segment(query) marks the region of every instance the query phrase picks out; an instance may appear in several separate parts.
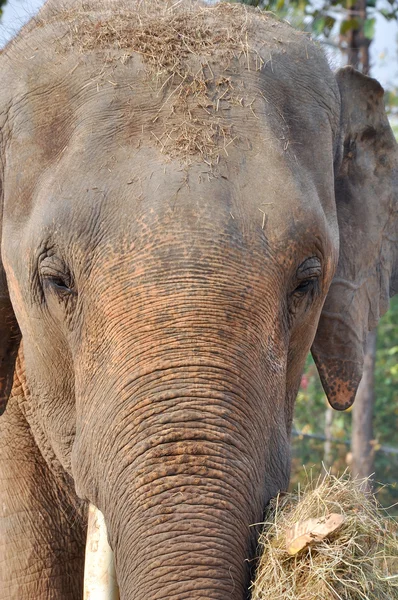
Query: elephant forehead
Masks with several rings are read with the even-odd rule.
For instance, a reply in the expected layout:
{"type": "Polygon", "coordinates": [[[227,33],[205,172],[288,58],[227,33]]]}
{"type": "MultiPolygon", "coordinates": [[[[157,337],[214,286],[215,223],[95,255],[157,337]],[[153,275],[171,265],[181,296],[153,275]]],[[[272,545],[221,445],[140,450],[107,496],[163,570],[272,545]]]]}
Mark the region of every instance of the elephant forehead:
{"type": "Polygon", "coordinates": [[[6,149],[5,210],[19,221],[27,219],[32,211],[43,221],[55,222],[74,215],[75,225],[86,231],[85,223],[93,221],[95,213],[108,214],[113,221],[116,214],[123,215],[128,223],[138,223],[141,213],[155,223],[171,210],[176,223],[178,209],[183,227],[198,228],[207,220],[215,224],[241,225],[245,232],[254,224],[276,240],[288,238],[291,227],[296,230],[303,224],[305,228],[321,212],[319,200],[327,201],[333,190],[330,129],[320,145],[327,150],[319,159],[327,162],[321,178],[319,169],[313,172],[303,162],[302,142],[295,143],[293,131],[280,119],[277,125],[267,114],[267,104],[264,99],[255,102],[242,121],[232,108],[228,117],[236,133],[245,132],[236,143],[231,144],[225,139],[221,157],[217,164],[195,159],[183,161],[164,152],[157,123],[158,115],[151,102],[151,89],[142,83],[136,86],[136,94],[127,86],[113,86],[118,80],[114,73],[113,83],[105,82],[104,87],[97,90],[90,85],[82,91],[59,84],[36,94],[32,92],[25,103],[14,109],[12,135],[6,149]]]}
{"type": "MultiPolygon", "coordinates": [[[[90,67],[67,60],[60,73],[42,76],[42,65],[33,65],[31,70],[17,87],[14,99],[8,102],[7,120],[8,138],[19,163],[42,171],[44,166],[56,163],[70,146],[80,145],[81,151],[94,158],[104,152],[110,155],[121,146],[136,150],[142,145],[157,147],[165,159],[174,159],[185,165],[200,162],[205,166],[216,167],[221,160],[226,160],[235,147],[242,153],[254,148],[257,152],[262,146],[272,144],[282,152],[288,148],[289,133],[285,118],[283,106],[276,109],[270,106],[261,89],[263,83],[258,73],[244,73],[225,75],[222,69],[206,91],[191,91],[199,83],[161,87],[161,82],[152,82],[142,70],[142,62],[139,57],[133,57],[126,66],[117,62],[111,73],[104,75],[101,65],[92,60],[90,67]]],[[[49,68],[57,69],[54,62],[49,68]]]]}
{"type": "Polygon", "coordinates": [[[40,107],[38,120],[43,149],[48,155],[61,150],[70,129],[84,123],[103,132],[106,123],[113,135],[124,136],[123,143],[134,141],[140,130],[167,155],[185,160],[193,156],[215,164],[232,144],[242,141],[241,150],[245,146],[248,121],[261,118],[266,103],[268,116],[273,114],[279,126],[276,138],[287,144],[288,136],[284,135],[285,103],[296,84],[303,90],[308,87],[305,102],[311,101],[313,86],[328,109],[333,103],[332,80],[321,55],[307,39],[265,13],[247,11],[245,7],[222,4],[211,8],[190,1],[174,4],[162,1],[133,2],[131,7],[117,2],[111,4],[92,2],[89,8],[72,2],[66,10],[49,1],[39,20],[10,49],[10,82],[16,63],[23,74],[18,83],[23,98],[29,97],[40,107]],[[269,78],[279,79],[280,95],[285,97],[283,103],[275,92],[275,82],[267,82],[267,71],[269,78]],[[325,85],[319,86],[316,74],[322,68],[324,72],[325,85]],[[314,81],[308,81],[308,75],[314,69],[314,81]],[[43,71],[43,55],[47,66],[43,71]],[[46,139],[45,128],[51,139],[46,139]],[[296,76],[301,70],[303,77],[296,76]]]}
{"type": "MultiPolygon", "coordinates": [[[[28,214],[34,197],[39,194],[44,184],[57,170],[59,185],[63,182],[71,187],[70,177],[73,169],[73,186],[87,189],[91,180],[91,188],[113,189],[122,181],[134,187],[133,182],[149,171],[152,178],[154,172],[164,170],[164,165],[172,165],[178,179],[184,179],[183,173],[195,169],[199,178],[218,178],[222,170],[229,169],[229,164],[240,167],[241,174],[234,174],[233,179],[242,179],[248,169],[242,163],[249,160],[251,154],[261,154],[266,161],[267,148],[283,153],[284,135],[275,135],[264,117],[266,103],[260,96],[243,112],[242,106],[231,107],[222,118],[224,125],[215,125],[206,108],[190,108],[189,116],[172,112],[165,117],[164,93],[153,90],[145,78],[139,77],[132,83],[125,84],[131,77],[131,65],[127,70],[121,65],[120,74],[116,68],[110,80],[90,80],[82,85],[84,68],[68,63],[75,79],[66,81],[56,78],[38,83],[35,77],[29,77],[19,91],[18,98],[9,109],[6,127],[7,142],[4,148],[6,169],[5,180],[6,204],[22,217],[28,214]],[[18,201],[7,199],[18,193],[18,201]]],[[[76,191],[81,198],[81,189],[76,191]]]]}

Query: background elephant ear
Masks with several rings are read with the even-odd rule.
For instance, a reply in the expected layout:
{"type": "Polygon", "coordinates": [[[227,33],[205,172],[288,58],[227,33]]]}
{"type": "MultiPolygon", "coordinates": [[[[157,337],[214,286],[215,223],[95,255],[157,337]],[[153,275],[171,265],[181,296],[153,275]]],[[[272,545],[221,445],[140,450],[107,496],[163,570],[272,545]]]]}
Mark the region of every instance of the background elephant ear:
{"type": "MultiPolygon", "coordinates": [[[[0,416],[4,411],[12,388],[16,357],[17,357],[21,336],[10,299],[8,289],[6,277],[3,265],[0,256],[0,416]]],[[[0,207],[0,232],[2,232],[2,211],[0,207]]],[[[1,184],[0,186],[0,198],[2,195],[1,184]]]]}
{"type": "Polygon", "coordinates": [[[325,391],[332,406],[339,410],[344,410],[352,404],[362,376],[364,352],[368,331],[374,328],[388,307],[390,297],[398,291],[398,148],[384,109],[383,89],[377,81],[361,74],[350,67],[338,71],[336,75],[341,97],[341,155],[335,166],[335,192],[340,238],[340,250],[338,267],[323,308],[312,351],[325,391]]]}

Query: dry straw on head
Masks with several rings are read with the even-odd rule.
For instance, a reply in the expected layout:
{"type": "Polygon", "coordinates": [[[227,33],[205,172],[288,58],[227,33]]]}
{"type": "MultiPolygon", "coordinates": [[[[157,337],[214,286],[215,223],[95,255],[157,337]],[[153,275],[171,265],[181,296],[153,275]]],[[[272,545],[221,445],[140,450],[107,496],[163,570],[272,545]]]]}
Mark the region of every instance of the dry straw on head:
{"type": "Polygon", "coordinates": [[[255,580],[252,586],[252,600],[398,600],[398,523],[386,514],[372,495],[365,493],[359,482],[353,481],[346,475],[340,478],[327,475],[316,485],[311,482],[298,496],[290,494],[280,496],[272,502],[259,544],[261,555],[255,580]],[[325,536],[316,534],[314,526],[316,520],[318,529],[326,528],[333,515],[336,523],[325,536]],[[305,538],[304,530],[311,542],[296,544],[305,538]]]}
{"type": "MultiPolygon", "coordinates": [[[[258,50],[267,46],[268,42],[255,41],[260,22],[264,23],[271,17],[264,13],[248,10],[245,6],[222,3],[212,7],[190,0],[153,0],[145,2],[137,0],[127,3],[117,2],[117,10],[106,2],[100,7],[95,0],[91,3],[84,3],[62,14],[62,20],[69,25],[69,34],[59,42],[68,51],[72,48],[81,53],[93,52],[108,52],[106,62],[115,62],[115,52],[120,54],[123,64],[134,54],[141,57],[161,105],[153,123],[158,125],[153,135],[164,153],[183,158],[198,155],[210,163],[217,162],[221,151],[228,156],[228,146],[234,142],[235,136],[228,112],[232,106],[252,110],[253,97],[246,98],[244,89],[235,89],[231,76],[224,74],[234,61],[237,71],[259,71],[265,63],[258,50]]],[[[274,34],[271,46],[281,43],[274,34]]],[[[275,27],[285,29],[280,24],[275,21],[275,27]]],[[[54,17],[59,20],[59,13],[54,17]]]]}

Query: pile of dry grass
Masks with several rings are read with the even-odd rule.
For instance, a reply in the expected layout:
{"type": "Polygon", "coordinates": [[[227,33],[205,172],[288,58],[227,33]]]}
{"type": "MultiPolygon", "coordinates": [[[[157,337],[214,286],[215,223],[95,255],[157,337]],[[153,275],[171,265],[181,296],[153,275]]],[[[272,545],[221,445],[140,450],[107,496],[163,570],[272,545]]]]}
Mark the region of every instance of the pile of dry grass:
{"type": "MultiPolygon", "coordinates": [[[[222,3],[210,8],[189,0],[182,2],[162,0],[152,0],[148,2],[134,2],[125,9],[121,3],[119,11],[104,11],[100,17],[93,12],[71,12],[69,18],[73,23],[72,31],[74,40],[78,42],[82,50],[118,48],[141,54],[144,59],[156,72],[185,78],[189,74],[189,59],[195,56],[210,57],[217,51],[218,56],[222,55],[228,60],[236,52],[244,54],[248,60],[250,50],[247,38],[248,29],[254,14],[244,6],[222,3]]],[[[257,17],[270,18],[264,13],[256,13],[257,17]]]]}
{"type": "Polygon", "coordinates": [[[329,475],[315,485],[312,481],[300,495],[287,494],[279,497],[272,503],[260,541],[261,556],[255,580],[252,586],[253,600],[391,600],[398,599],[398,523],[379,506],[373,496],[364,493],[362,486],[345,475],[339,479],[329,475]],[[330,528],[330,532],[323,539],[315,533],[314,520],[324,528],[329,516],[334,514],[339,516],[340,526],[330,528]],[[296,544],[295,531],[299,537],[305,531],[310,543],[296,544]]]}

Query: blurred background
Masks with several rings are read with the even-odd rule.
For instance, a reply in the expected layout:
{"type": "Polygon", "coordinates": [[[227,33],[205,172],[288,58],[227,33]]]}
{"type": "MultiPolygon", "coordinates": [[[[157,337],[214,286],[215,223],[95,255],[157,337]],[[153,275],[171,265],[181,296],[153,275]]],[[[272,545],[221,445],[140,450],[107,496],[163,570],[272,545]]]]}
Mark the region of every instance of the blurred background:
{"type": "MultiPolygon", "coordinates": [[[[316,478],[326,468],[336,475],[348,468],[354,475],[362,478],[371,477],[367,486],[373,488],[384,507],[391,507],[398,502],[398,296],[392,299],[389,312],[383,317],[376,331],[369,334],[364,376],[353,409],[340,413],[332,410],[328,405],[312,357],[308,358],[296,404],[292,448],[292,487],[305,483],[308,477],[316,478]]],[[[310,33],[323,47],[333,69],[349,63],[361,71],[378,79],[385,89],[386,107],[394,133],[398,136],[398,0],[235,0],[274,13],[280,18],[287,20],[292,26],[310,33]]],[[[41,7],[43,0],[0,0],[0,48],[4,46],[41,7]]]]}

